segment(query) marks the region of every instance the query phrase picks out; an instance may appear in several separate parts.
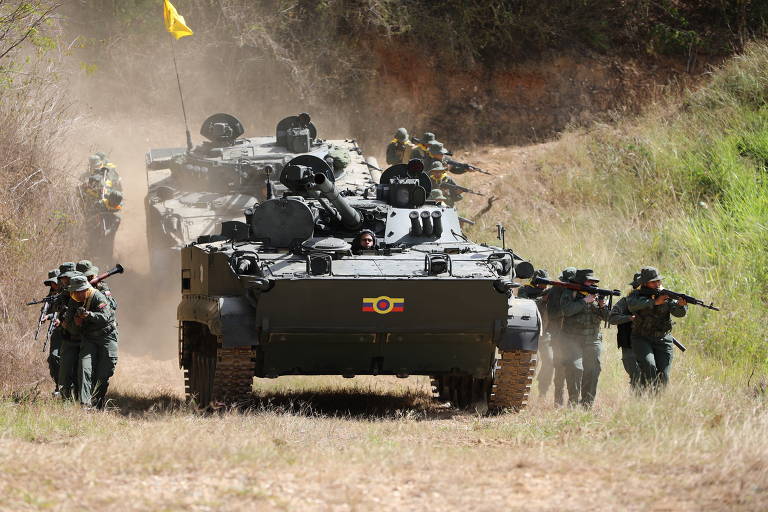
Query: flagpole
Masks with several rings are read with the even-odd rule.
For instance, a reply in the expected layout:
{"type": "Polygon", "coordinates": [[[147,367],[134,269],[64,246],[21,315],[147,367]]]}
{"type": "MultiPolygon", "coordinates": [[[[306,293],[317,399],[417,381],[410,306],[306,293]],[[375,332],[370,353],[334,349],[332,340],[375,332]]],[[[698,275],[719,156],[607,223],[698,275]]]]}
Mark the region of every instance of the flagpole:
{"type": "Polygon", "coordinates": [[[188,152],[192,150],[192,142],[187,117],[183,95],[180,79],[177,63],[176,54],[174,45],[172,40],[171,43],[172,55],[174,66],[177,82],[180,98],[186,133],[186,138],[188,152]]]}

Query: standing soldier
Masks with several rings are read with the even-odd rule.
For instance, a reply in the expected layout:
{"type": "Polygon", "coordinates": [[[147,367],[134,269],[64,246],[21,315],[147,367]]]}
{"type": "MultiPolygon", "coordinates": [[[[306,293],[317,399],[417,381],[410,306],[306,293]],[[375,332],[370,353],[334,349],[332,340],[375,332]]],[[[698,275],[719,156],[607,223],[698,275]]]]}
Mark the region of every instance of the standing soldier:
{"type": "MultiPolygon", "coordinates": [[[[548,291],[546,304],[547,320],[547,328],[550,334],[553,356],[554,378],[554,402],[556,406],[562,406],[564,402],[565,374],[561,336],[563,317],[560,302],[563,293],[567,289],[557,286],[552,288],[548,291]]],[[[575,267],[566,267],[561,273],[559,280],[562,282],[571,282],[577,270],[575,267]]]]}
{"type": "MultiPolygon", "coordinates": [[[[610,324],[617,325],[617,345],[621,352],[623,366],[629,377],[630,381],[630,385],[633,390],[637,390],[639,385],[641,373],[637,358],[636,358],[631,344],[632,322],[636,317],[629,312],[627,304],[627,297],[622,297],[613,307],[609,314],[608,320],[610,324]]],[[[640,286],[640,273],[634,275],[633,281],[630,285],[634,291],[640,286]]]]}
{"type": "Polygon", "coordinates": [[[85,276],[76,276],[71,279],[70,290],[74,306],[68,310],[66,321],[71,322],[79,327],[81,337],[80,362],[81,370],[80,403],[87,407],[94,406],[102,409],[105,405],[109,379],[114,373],[118,355],[117,335],[114,311],[103,294],[91,286],[85,276]]]}
{"type": "MultiPolygon", "coordinates": [[[[54,328],[51,332],[49,343],[49,354],[47,360],[50,375],[54,383],[54,396],[58,396],[58,379],[60,360],[61,337],[58,328],[54,328]]],[[[55,323],[60,292],[58,280],[59,270],[55,269],[48,271],[48,278],[42,283],[50,288],[47,297],[54,297],[49,307],[48,320],[55,323]]]]}
{"type": "Polygon", "coordinates": [[[58,268],[65,271],[58,276],[61,290],[60,301],[58,302],[59,322],[58,328],[62,339],[60,351],[60,365],[58,379],[59,392],[62,399],[77,399],[79,392],[79,377],[78,373],[80,344],[80,333],[78,327],[72,322],[67,322],[67,317],[72,307],[73,303],[69,290],[71,278],[82,275],[74,269],[76,264],[72,262],[66,262],[58,268]]]}
{"type": "Polygon", "coordinates": [[[642,387],[651,386],[655,388],[668,383],[673,354],[672,327],[671,316],[684,317],[687,312],[687,302],[683,299],[674,300],[662,294],[653,299],[653,291],[663,289],[661,276],[655,267],[642,267],[640,274],[640,288],[632,292],[627,298],[627,306],[630,313],[635,316],[632,322],[631,345],[640,367],[641,373],[640,383],[642,387]]]}
{"type": "MultiPolygon", "coordinates": [[[[578,403],[585,407],[590,407],[594,401],[601,367],[602,337],[600,330],[600,322],[608,319],[608,311],[604,302],[592,294],[571,290],[564,290],[560,301],[563,318],[561,344],[565,367],[565,374],[569,397],[569,404],[574,405],[578,403]]],[[[580,269],[576,273],[572,281],[587,286],[595,286],[599,281],[591,269],[580,269]]]]}
{"type": "MultiPolygon", "coordinates": [[[[548,331],[547,310],[547,304],[551,290],[544,284],[528,284],[518,289],[518,297],[531,299],[535,301],[539,310],[542,319],[544,335],[542,336],[538,352],[540,365],[537,377],[539,393],[540,397],[545,397],[552,382],[554,373],[553,351],[551,335],[548,331]]],[[[535,270],[534,278],[550,279],[547,271],[543,269],[535,270]]]]}
{"type": "Polygon", "coordinates": [[[386,161],[388,165],[391,165],[407,163],[412,157],[412,153],[414,146],[409,140],[408,134],[406,128],[399,128],[396,132],[394,138],[388,145],[386,151],[386,161]]]}

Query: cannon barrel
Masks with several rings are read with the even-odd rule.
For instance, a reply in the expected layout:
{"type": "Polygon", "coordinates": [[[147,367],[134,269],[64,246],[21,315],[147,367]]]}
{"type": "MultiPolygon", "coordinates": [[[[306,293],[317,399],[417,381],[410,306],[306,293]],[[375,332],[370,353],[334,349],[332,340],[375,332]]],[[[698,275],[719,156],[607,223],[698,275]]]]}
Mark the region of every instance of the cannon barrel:
{"type": "Polygon", "coordinates": [[[361,214],[356,210],[350,206],[344,198],[340,196],[333,183],[323,173],[317,173],[314,178],[315,184],[315,188],[327,199],[328,199],[339,212],[342,218],[342,222],[345,227],[349,229],[356,229],[360,228],[362,221],[361,214]]]}

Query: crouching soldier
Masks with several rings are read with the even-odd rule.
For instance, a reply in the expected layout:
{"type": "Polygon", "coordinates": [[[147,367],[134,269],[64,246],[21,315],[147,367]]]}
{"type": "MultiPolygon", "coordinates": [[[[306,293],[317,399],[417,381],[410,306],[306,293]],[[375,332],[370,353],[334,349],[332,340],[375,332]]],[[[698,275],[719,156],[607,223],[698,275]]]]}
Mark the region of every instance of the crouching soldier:
{"type": "Polygon", "coordinates": [[[80,355],[81,384],[80,389],[80,402],[85,406],[104,408],[109,380],[114,373],[118,356],[118,344],[114,310],[106,296],[91,286],[85,276],[76,276],[71,279],[70,288],[73,305],[68,311],[66,319],[79,327],[81,340],[80,355]]]}

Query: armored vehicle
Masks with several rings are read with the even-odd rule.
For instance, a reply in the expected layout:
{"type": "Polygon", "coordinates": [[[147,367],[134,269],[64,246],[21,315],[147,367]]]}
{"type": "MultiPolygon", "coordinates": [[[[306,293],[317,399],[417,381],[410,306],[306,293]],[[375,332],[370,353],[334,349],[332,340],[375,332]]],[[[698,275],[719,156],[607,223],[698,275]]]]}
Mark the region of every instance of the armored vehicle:
{"type": "MultiPolygon", "coordinates": [[[[275,184],[286,162],[300,154],[311,154],[330,162],[336,179],[342,175],[351,157],[349,152],[358,150],[354,141],[326,141],[318,138],[317,130],[307,113],[287,117],[277,124],[275,136],[244,138],[244,127],[236,117],[220,113],[211,116],[203,122],[200,133],[207,141],[193,147],[188,135],[187,148],[173,148],[153,149],[146,154],[146,167],[148,191],[145,201],[148,243],[153,270],[167,271],[177,264],[179,249],[201,236],[213,234],[219,231],[222,222],[241,218],[244,210],[267,198],[269,182],[275,184]]],[[[273,193],[280,193],[279,184],[273,193]]]]}
{"type": "Polygon", "coordinates": [[[328,163],[313,155],[301,155],[286,163],[279,176],[284,193],[245,210],[245,220],[224,222],[221,234],[202,238],[181,250],[181,301],[176,312],[180,325],[179,356],[185,375],[187,396],[202,404],[243,401],[251,393],[254,376],[272,378],[287,375],[362,375],[431,376],[435,394],[459,407],[519,409],[525,405],[534,368],[541,322],[534,301],[512,297],[513,279],[531,277],[534,267],[509,250],[471,242],[462,233],[456,210],[428,200],[431,184],[419,160],[393,166],[382,173],[377,184],[364,164],[350,164],[345,175],[337,178],[328,163]]]}

